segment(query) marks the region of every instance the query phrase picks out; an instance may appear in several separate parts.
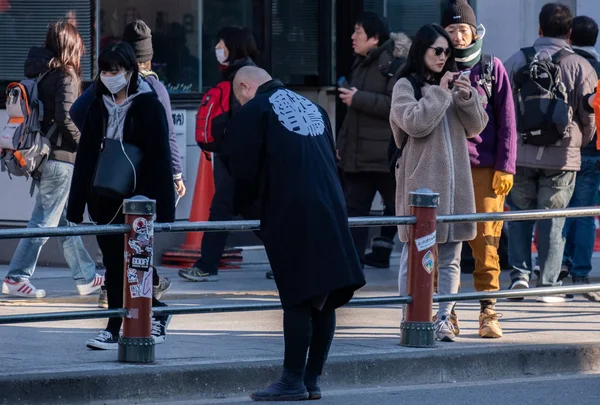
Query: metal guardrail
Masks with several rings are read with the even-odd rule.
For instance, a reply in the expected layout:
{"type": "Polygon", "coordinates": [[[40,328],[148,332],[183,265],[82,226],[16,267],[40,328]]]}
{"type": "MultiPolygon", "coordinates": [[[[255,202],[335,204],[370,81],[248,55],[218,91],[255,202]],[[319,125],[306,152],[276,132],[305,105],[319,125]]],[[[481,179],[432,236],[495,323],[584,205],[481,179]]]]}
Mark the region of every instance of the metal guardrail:
{"type": "MultiPolygon", "coordinates": [[[[600,207],[588,207],[548,210],[538,210],[512,211],[500,213],[484,213],[449,215],[442,215],[437,217],[437,223],[453,223],[476,222],[538,220],[562,217],[579,217],[600,216],[600,207]]],[[[116,225],[89,225],[51,228],[34,228],[0,229],[0,239],[8,239],[46,237],[125,234],[131,230],[130,226],[126,224],[116,225]]],[[[184,222],[166,223],[155,223],[154,228],[154,233],[203,232],[248,231],[260,230],[260,220],[242,220],[237,221],[184,222]]],[[[349,227],[362,227],[412,225],[416,223],[416,216],[389,216],[385,217],[357,217],[349,218],[349,227]]]]}
{"type": "MultiPolygon", "coordinates": [[[[346,305],[351,307],[408,304],[408,316],[401,326],[403,346],[432,347],[432,331],[430,327],[432,302],[446,302],[509,298],[532,297],[559,294],[577,294],[600,291],[600,284],[488,292],[478,292],[431,296],[425,285],[430,285],[431,270],[425,267],[425,250],[432,249],[429,259],[437,260],[435,251],[435,224],[440,223],[540,220],[561,217],[575,217],[600,216],[600,207],[521,211],[435,216],[438,195],[427,190],[411,193],[413,216],[397,217],[362,217],[349,219],[350,227],[417,225],[411,228],[411,241],[421,237],[432,241],[426,248],[417,250],[411,243],[409,258],[409,271],[422,279],[417,282],[422,293],[401,297],[356,298],[346,305]],[[419,314],[411,312],[418,307],[419,314]],[[424,267],[429,276],[422,271],[424,267]]],[[[81,235],[112,235],[132,233],[131,219],[126,216],[126,223],[115,225],[91,225],[48,228],[0,229],[0,239],[68,236],[81,235]]],[[[117,309],[0,316],[0,325],[7,324],[121,317],[129,321],[142,308],[117,309]]],[[[244,221],[230,221],[161,223],[153,224],[154,233],[183,232],[255,231],[260,229],[260,222],[256,220],[244,221]]],[[[194,306],[181,308],[165,307],[151,308],[155,316],[277,310],[282,308],[279,303],[261,303],[257,304],[194,306]]],[[[133,350],[128,354],[118,356],[121,361],[153,361],[154,351],[142,360],[139,353],[133,353],[140,344],[130,337],[123,347],[133,350]]],[[[125,202],[125,206],[132,210],[132,214],[138,215],[144,211],[136,212],[142,207],[154,209],[154,205],[135,198],[125,202]]],[[[148,219],[138,218],[151,222],[151,214],[156,211],[142,213],[148,219]]]]}

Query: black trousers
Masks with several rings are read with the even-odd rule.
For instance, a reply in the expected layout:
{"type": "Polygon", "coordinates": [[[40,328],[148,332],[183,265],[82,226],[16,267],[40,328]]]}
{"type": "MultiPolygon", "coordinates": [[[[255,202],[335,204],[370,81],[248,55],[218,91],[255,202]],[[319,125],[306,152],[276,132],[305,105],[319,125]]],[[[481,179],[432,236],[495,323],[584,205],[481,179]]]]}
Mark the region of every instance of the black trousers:
{"type": "MultiPolygon", "coordinates": [[[[233,212],[234,182],[226,168],[224,163],[218,155],[214,155],[214,166],[213,170],[215,186],[215,192],[211,204],[209,216],[209,221],[227,221],[232,220],[234,216],[233,212]]],[[[210,274],[217,274],[220,261],[226,246],[227,239],[229,234],[228,232],[206,232],[202,240],[201,251],[201,257],[193,266],[210,274]]]]}
{"type": "Polygon", "coordinates": [[[298,376],[304,375],[305,380],[313,380],[321,375],[326,361],[335,332],[336,320],[335,310],[330,309],[321,311],[313,307],[311,302],[297,306],[284,309],[284,319],[283,323],[285,347],[284,362],[284,369],[298,376]]]}
{"type": "MultiPolygon", "coordinates": [[[[119,308],[123,308],[124,270],[124,239],[122,235],[108,235],[104,236],[97,236],[97,241],[103,255],[103,262],[106,268],[105,277],[105,284],[107,292],[108,304],[109,309],[119,308]]],[[[122,318],[110,318],[106,330],[110,332],[115,336],[119,335],[120,330],[122,323],[122,318]]],[[[157,300],[153,296],[152,301],[152,307],[166,306],[167,305],[157,300]]],[[[121,218],[121,222],[116,222],[121,224],[125,220],[121,218]]]]}
{"type": "MultiPolygon", "coordinates": [[[[389,216],[395,216],[395,210],[396,182],[393,174],[389,173],[368,172],[352,173],[344,172],[344,178],[345,194],[348,213],[348,217],[355,217],[368,216],[370,212],[372,204],[377,192],[381,194],[385,206],[384,215],[389,216]]],[[[352,234],[357,251],[362,262],[364,258],[366,248],[368,241],[368,228],[360,227],[362,228],[351,228],[352,234]]],[[[381,227],[381,236],[386,238],[393,239],[397,231],[397,226],[381,227]]]]}

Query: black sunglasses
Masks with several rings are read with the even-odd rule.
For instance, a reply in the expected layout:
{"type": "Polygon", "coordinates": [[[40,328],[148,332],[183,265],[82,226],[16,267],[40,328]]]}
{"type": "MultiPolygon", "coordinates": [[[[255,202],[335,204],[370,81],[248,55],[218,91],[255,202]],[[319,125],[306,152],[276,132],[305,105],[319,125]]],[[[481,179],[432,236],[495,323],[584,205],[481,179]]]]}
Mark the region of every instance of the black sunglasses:
{"type": "Polygon", "coordinates": [[[433,47],[429,47],[429,48],[434,50],[435,51],[435,55],[438,56],[442,55],[443,52],[447,58],[450,54],[451,54],[452,50],[451,48],[433,47]]]}

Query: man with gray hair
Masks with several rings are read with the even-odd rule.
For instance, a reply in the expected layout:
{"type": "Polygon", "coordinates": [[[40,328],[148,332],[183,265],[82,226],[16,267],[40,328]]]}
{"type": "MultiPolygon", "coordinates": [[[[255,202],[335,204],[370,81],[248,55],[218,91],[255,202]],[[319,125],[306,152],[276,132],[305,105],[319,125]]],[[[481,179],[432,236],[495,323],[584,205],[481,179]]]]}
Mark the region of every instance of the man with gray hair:
{"type": "Polygon", "coordinates": [[[231,122],[224,142],[222,156],[234,182],[234,208],[236,213],[242,213],[249,207],[259,206],[261,225],[260,233],[272,268],[283,308],[283,324],[285,347],[283,373],[278,382],[251,395],[252,400],[260,401],[320,399],[320,378],[335,331],[335,310],[349,301],[356,290],[364,285],[365,281],[349,228],[344,198],[336,166],[334,145],[331,126],[325,111],[305,98],[289,90],[263,70],[255,67],[244,67],[238,71],[233,83],[235,96],[243,106],[231,122]]]}

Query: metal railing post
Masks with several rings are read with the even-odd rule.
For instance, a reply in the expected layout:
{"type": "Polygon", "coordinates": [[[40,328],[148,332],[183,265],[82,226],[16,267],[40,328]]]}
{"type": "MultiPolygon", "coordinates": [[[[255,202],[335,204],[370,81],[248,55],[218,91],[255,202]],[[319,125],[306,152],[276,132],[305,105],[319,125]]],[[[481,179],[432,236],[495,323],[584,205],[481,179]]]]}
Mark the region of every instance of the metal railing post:
{"type": "Polygon", "coordinates": [[[124,307],[128,310],[123,322],[123,334],[119,340],[118,355],[119,362],[144,363],[152,363],[155,359],[155,352],[154,343],[151,333],[152,290],[154,218],[156,211],[156,202],[142,196],[137,196],[124,201],[124,207],[125,221],[131,228],[130,232],[125,234],[124,241],[125,248],[124,273],[124,307]]]}
{"type": "Polygon", "coordinates": [[[416,224],[409,227],[407,290],[407,294],[412,297],[412,302],[406,306],[405,320],[401,323],[401,345],[411,347],[431,347],[435,345],[432,317],[433,295],[433,275],[438,263],[438,253],[436,241],[436,210],[439,200],[439,194],[427,189],[420,189],[414,192],[410,192],[410,211],[416,218],[416,224]]]}

